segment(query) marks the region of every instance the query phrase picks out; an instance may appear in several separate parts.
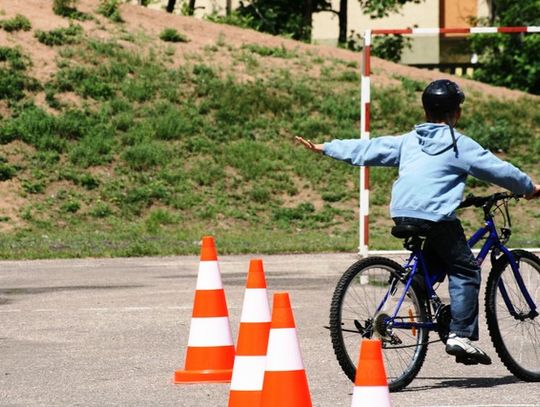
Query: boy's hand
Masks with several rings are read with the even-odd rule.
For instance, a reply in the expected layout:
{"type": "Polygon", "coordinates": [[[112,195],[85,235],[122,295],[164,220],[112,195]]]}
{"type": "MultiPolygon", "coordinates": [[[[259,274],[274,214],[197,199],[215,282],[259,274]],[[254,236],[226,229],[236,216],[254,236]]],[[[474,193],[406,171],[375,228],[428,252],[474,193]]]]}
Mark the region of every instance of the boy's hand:
{"type": "Polygon", "coordinates": [[[321,153],[323,152],[323,144],[314,144],[311,140],[307,140],[301,137],[295,136],[295,138],[296,142],[302,145],[306,148],[314,152],[321,153]]]}
{"type": "Polygon", "coordinates": [[[540,184],[536,184],[534,187],[534,192],[529,195],[525,197],[528,200],[535,198],[539,198],[540,196],[540,184]]]}

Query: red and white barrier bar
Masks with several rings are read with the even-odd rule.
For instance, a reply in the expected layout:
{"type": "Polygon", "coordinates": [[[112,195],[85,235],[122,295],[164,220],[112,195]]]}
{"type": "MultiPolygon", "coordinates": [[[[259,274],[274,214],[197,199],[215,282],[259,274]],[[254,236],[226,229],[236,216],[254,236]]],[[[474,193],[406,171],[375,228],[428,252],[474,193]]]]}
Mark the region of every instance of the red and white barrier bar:
{"type": "Polygon", "coordinates": [[[515,27],[480,27],[458,28],[420,28],[398,29],[378,29],[370,30],[371,35],[389,35],[393,34],[412,35],[454,34],[478,34],[501,33],[535,33],[540,32],[540,27],[536,26],[517,26],[515,27]]]}
{"type": "MultiPolygon", "coordinates": [[[[517,26],[513,27],[480,27],[458,28],[419,28],[397,29],[369,29],[364,31],[364,46],[362,54],[361,99],[361,109],[360,138],[364,140],[369,140],[370,136],[370,114],[371,96],[370,92],[371,84],[370,78],[371,68],[370,64],[371,56],[371,43],[373,35],[390,35],[394,34],[411,35],[469,34],[520,33],[540,33],[540,26],[517,26]]],[[[360,172],[359,213],[359,255],[363,257],[367,257],[369,252],[369,167],[361,167],[360,172]]]]}

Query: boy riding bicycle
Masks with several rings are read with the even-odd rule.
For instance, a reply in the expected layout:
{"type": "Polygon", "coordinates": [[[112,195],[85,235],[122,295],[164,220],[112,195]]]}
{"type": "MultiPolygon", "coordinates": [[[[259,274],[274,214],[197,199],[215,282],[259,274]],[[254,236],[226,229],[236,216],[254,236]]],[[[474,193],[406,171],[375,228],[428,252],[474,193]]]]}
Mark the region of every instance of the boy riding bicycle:
{"type": "Polygon", "coordinates": [[[456,356],[456,361],[468,364],[492,364],[489,356],[470,341],[478,340],[478,297],[480,286],[480,268],[467,243],[462,226],[454,211],[462,200],[466,179],[468,175],[493,183],[529,199],[540,193],[540,185],[533,183],[530,177],[509,163],[501,160],[468,137],[454,130],[455,126],[461,115],[461,105],[466,97],[456,83],[448,80],[436,80],[427,86],[421,98],[427,122],[415,126],[414,131],[398,136],[389,136],[366,140],[335,140],[322,144],[316,144],[297,136],[297,141],[308,149],[354,165],[399,167],[399,175],[393,186],[390,213],[396,225],[411,224],[421,229],[426,237],[424,252],[428,264],[439,263],[448,275],[452,318],[446,348],[447,353],[456,356]]]}

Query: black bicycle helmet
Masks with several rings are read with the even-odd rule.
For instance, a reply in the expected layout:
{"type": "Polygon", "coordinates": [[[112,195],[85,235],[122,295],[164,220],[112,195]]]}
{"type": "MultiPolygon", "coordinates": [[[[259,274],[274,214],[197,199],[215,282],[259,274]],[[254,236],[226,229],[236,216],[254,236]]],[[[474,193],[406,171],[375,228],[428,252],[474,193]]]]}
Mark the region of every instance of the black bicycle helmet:
{"type": "Polygon", "coordinates": [[[442,79],[433,81],[427,86],[422,95],[422,102],[424,109],[429,116],[440,119],[444,119],[449,126],[452,139],[452,146],[457,158],[458,152],[456,140],[452,122],[452,116],[458,109],[465,99],[465,95],[458,85],[454,82],[446,79],[442,79]]]}
{"type": "Polygon", "coordinates": [[[422,95],[422,103],[426,113],[438,115],[446,113],[454,113],[460,105],[464,102],[465,96],[463,92],[456,83],[445,79],[432,81],[425,89],[422,95]]]}

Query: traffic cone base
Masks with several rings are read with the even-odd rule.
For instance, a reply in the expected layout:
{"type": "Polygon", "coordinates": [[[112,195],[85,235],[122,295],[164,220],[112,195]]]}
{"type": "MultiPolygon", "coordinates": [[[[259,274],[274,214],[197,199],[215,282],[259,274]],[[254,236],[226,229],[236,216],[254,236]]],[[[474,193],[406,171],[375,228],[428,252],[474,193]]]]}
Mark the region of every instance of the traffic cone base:
{"type": "Polygon", "coordinates": [[[232,374],[232,369],[220,371],[219,370],[203,371],[196,371],[192,370],[188,371],[175,371],[174,376],[174,384],[187,384],[210,383],[226,383],[230,382],[232,374]]]}

